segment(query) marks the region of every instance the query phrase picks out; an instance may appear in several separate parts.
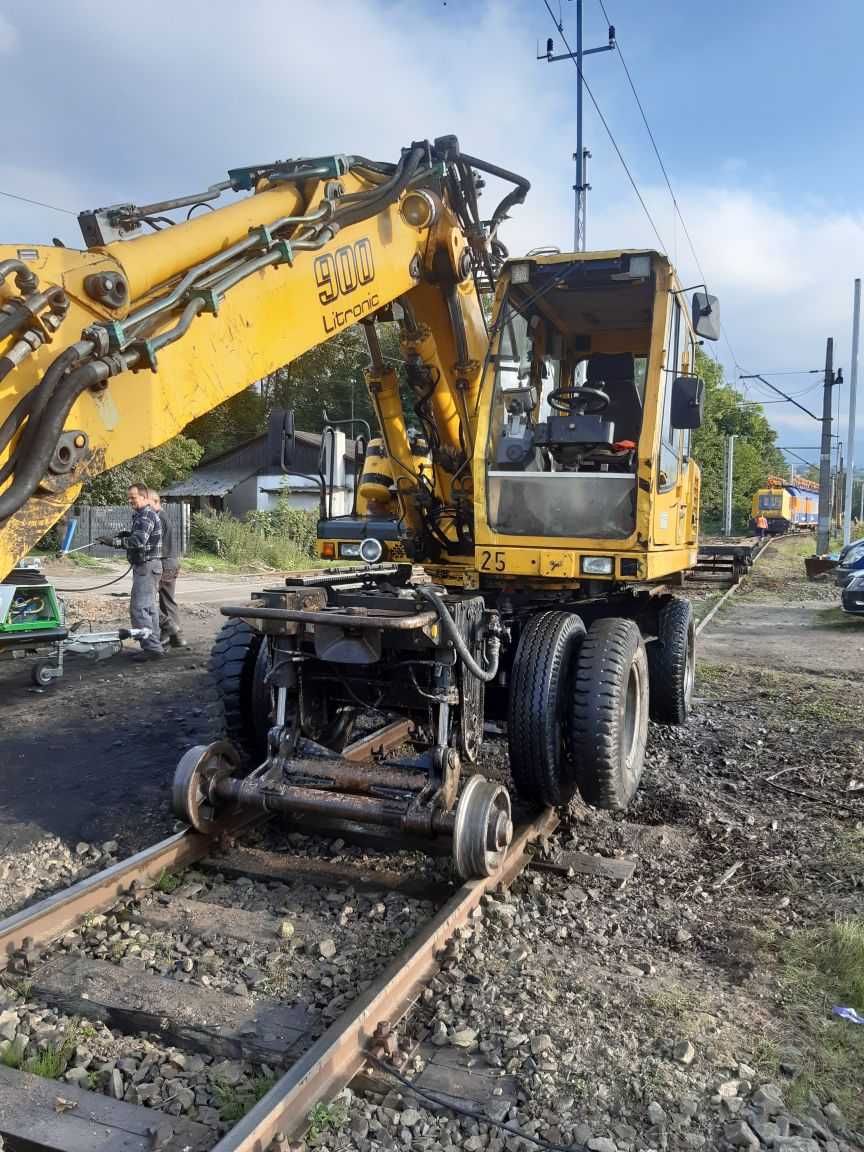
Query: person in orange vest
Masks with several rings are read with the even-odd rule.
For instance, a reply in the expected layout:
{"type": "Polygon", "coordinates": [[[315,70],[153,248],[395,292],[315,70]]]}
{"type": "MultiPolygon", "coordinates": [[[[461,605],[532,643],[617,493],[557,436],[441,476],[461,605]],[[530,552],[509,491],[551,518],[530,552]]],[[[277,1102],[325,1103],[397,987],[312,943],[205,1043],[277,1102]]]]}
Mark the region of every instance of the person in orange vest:
{"type": "Polygon", "coordinates": [[[755,526],[759,535],[760,539],[764,539],[767,533],[768,527],[768,521],[764,514],[760,512],[755,522],[755,526]]]}

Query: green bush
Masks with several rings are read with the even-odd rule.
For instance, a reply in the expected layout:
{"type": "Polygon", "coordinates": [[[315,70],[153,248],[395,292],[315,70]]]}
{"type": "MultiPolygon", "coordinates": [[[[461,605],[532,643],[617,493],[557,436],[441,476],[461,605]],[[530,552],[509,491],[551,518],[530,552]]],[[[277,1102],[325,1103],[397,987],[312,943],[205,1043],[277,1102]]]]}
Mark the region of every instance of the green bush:
{"type": "Polygon", "coordinates": [[[301,550],[311,556],[315,555],[316,530],[318,517],[316,512],[302,510],[290,507],[283,499],[274,510],[250,512],[246,518],[246,523],[268,540],[279,539],[291,541],[301,550]]]}
{"type": "Polygon", "coordinates": [[[191,548],[210,553],[232,565],[265,567],[278,570],[289,570],[306,566],[314,556],[315,514],[281,507],[269,513],[252,513],[243,521],[224,513],[208,514],[194,513],[191,523],[191,548]]]}

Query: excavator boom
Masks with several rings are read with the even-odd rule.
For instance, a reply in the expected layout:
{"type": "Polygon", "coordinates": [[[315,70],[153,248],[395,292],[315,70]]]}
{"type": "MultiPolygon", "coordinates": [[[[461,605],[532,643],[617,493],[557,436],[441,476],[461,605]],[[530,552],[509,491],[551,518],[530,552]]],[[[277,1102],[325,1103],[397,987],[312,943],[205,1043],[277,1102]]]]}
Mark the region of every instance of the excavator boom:
{"type": "MultiPolygon", "coordinates": [[[[345,155],[232,170],[229,180],[204,194],[137,209],[129,204],[80,216],[88,250],[41,246],[0,246],[0,580],[70,506],[85,480],[171,438],[196,417],[307,351],[400,299],[409,300],[418,342],[433,330],[423,349],[439,381],[438,409],[450,418],[444,435],[456,446],[470,434],[456,426],[471,410],[451,398],[476,394],[486,337],[474,278],[491,275],[490,246],[466,204],[475,196],[473,167],[460,153],[455,138],[415,143],[391,166],[345,155]],[[254,193],[173,224],[164,212],[210,202],[227,189],[254,193]],[[147,224],[158,231],[136,235],[147,224]]],[[[375,386],[397,460],[406,429],[398,391],[379,371],[375,386]]],[[[512,177],[522,198],[528,185],[512,177]]]]}

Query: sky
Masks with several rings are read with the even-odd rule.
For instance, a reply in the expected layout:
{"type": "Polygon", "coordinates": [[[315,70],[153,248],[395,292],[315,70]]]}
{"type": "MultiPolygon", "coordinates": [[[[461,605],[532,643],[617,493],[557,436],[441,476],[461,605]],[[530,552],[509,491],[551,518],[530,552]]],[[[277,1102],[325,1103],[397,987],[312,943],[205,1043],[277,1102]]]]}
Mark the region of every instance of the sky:
{"type": "MultiPolygon", "coordinates": [[[[551,34],[557,53],[565,50],[556,22],[575,46],[576,4],[570,0],[538,0],[333,0],[324,5],[294,0],[151,0],[145,11],[123,0],[44,0],[36,6],[0,0],[0,63],[8,95],[0,167],[0,189],[68,210],[59,212],[0,196],[0,241],[46,242],[56,235],[69,245],[81,244],[74,212],[119,202],[145,202],[200,189],[223,178],[227,168],[284,158],[346,152],[393,161],[410,141],[454,132],[466,151],[529,177],[533,191],[501,232],[512,254],[542,245],[572,246],[576,70],[568,61],[550,64],[535,57],[551,34]]],[[[863,0],[715,0],[603,0],[621,50],[589,56],[584,73],[684,284],[706,281],[720,299],[725,337],[714,349],[729,379],[759,371],[814,411],[821,411],[820,376],[803,372],[823,366],[827,336],[849,385],[853,278],[864,275],[864,151],[861,128],[860,52],[864,39],[863,0]],[[624,73],[621,56],[631,71],[698,258],[694,259],[624,73]]],[[[587,95],[584,142],[591,149],[588,248],[657,247],[659,242],[587,95]]],[[[798,455],[816,460],[819,425],[791,405],[770,403],[765,409],[783,445],[806,446],[798,455]]],[[[607,23],[599,0],[584,0],[586,48],[607,43],[607,23]]],[[[864,467],[864,396],[855,453],[864,467]]],[[[749,383],[749,399],[779,399],[758,383],[749,383]]],[[[846,440],[846,386],[840,391],[841,439],[846,440]]]]}

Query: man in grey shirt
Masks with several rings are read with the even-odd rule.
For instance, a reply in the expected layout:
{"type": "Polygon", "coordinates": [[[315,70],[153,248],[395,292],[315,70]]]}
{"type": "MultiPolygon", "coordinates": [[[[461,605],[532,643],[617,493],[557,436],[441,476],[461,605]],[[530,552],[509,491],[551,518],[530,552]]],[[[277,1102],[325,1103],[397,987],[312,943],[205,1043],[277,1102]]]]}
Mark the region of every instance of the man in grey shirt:
{"type": "Polygon", "coordinates": [[[176,648],[189,647],[183,637],[179,617],[179,610],[176,599],[176,582],[180,567],[179,549],[173,525],[162,510],[160,493],[150,490],[151,505],[159,518],[162,534],[162,571],[158,588],[160,636],[161,643],[176,648]]]}

